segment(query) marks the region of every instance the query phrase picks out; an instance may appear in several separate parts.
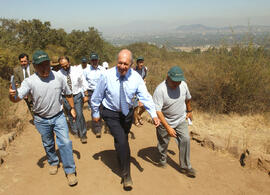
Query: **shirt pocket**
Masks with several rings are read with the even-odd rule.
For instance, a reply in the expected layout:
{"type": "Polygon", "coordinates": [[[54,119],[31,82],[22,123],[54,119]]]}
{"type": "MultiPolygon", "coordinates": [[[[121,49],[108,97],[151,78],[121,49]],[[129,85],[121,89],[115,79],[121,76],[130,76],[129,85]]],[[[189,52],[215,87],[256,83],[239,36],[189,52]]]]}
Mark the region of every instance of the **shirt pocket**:
{"type": "Polygon", "coordinates": [[[126,96],[131,100],[135,95],[137,91],[137,86],[135,85],[125,85],[124,88],[125,86],[124,90],[125,89],[126,96]]]}

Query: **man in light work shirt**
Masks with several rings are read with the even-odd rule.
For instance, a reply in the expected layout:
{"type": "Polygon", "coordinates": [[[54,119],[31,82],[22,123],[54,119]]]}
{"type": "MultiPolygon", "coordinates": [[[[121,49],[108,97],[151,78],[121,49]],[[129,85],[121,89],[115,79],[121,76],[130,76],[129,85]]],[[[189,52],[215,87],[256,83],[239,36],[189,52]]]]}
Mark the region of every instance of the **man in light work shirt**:
{"type": "Polygon", "coordinates": [[[88,69],[90,69],[90,65],[88,63],[88,59],[86,57],[82,57],[81,60],[81,64],[77,66],[80,66],[84,71],[88,69]]]}
{"type": "MultiPolygon", "coordinates": [[[[84,73],[86,80],[88,84],[88,90],[89,104],[91,107],[91,98],[94,91],[96,89],[97,83],[101,75],[105,70],[102,66],[98,65],[99,59],[98,55],[96,53],[92,53],[90,56],[91,65],[90,68],[85,70],[84,73]]],[[[101,131],[102,125],[101,121],[96,122],[92,120],[92,125],[93,131],[96,135],[97,139],[101,137],[101,131]]],[[[93,115],[93,112],[92,113],[93,115]]],[[[92,117],[93,119],[93,116],[92,117]]]]}
{"type": "Polygon", "coordinates": [[[59,58],[59,62],[62,68],[59,72],[60,75],[62,75],[65,81],[68,85],[72,92],[75,106],[76,113],[77,113],[76,119],[77,120],[73,121],[69,111],[71,109],[65,97],[63,95],[63,98],[64,106],[67,111],[67,112],[72,133],[79,136],[81,141],[83,144],[87,143],[86,128],[86,124],[85,119],[83,113],[83,103],[87,101],[88,101],[87,93],[86,89],[87,87],[87,83],[83,75],[83,71],[80,67],[76,66],[71,66],[70,63],[69,59],[67,56],[63,56],[59,58]]]}
{"type": "MultiPolygon", "coordinates": [[[[135,109],[134,110],[134,123],[137,127],[141,127],[139,126],[143,125],[142,114],[144,113],[145,109],[143,105],[139,100],[136,96],[134,104],[135,109]]],[[[137,58],[136,62],[137,64],[135,68],[133,69],[136,71],[140,74],[144,81],[145,83],[145,79],[147,75],[147,68],[144,64],[144,58],[141,56],[137,58]]]]}
{"type": "MultiPolygon", "coordinates": [[[[35,71],[33,65],[29,63],[29,57],[27,54],[23,53],[19,55],[20,66],[16,66],[13,71],[14,73],[14,80],[18,87],[19,86],[20,86],[24,79],[28,77],[30,77],[30,75],[34,74],[35,71]]],[[[31,94],[28,94],[28,95],[24,97],[24,101],[25,101],[32,116],[33,116],[33,112],[32,111],[33,107],[33,103],[32,99],[31,94]]]]}
{"type": "Polygon", "coordinates": [[[180,171],[190,177],[196,177],[195,170],[191,167],[190,160],[190,137],[188,131],[188,124],[187,119],[192,119],[191,96],[182,71],[178,66],[173,66],[168,72],[167,79],[157,86],[153,96],[158,116],[162,124],[156,128],[157,137],[158,141],[158,149],[161,155],[160,164],[162,167],[166,167],[167,159],[167,151],[169,142],[171,137],[175,137],[179,148],[180,171]]]}
{"type": "Polygon", "coordinates": [[[46,52],[40,51],[36,51],[33,55],[33,62],[36,72],[36,73],[25,79],[18,90],[13,90],[10,86],[9,93],[11,102],[18,102],[25,97],[28,93],[32,94],[33,101],[34,123],[41,136],[43,145],[50,165],[49,173],[54,176],[57,172],[59,164],[59,159],[55,150],[55,145],[54,134],[56,134],[56,142],[58,146],[64,170],[67,176],[68,184],[72,186],[77,184],[75,165],[73,157],[71,140],[69,139],[68,128],[62,108],[61,95],[62,91],[66,96],[66,98],[71,108],[70,112],[73,118],[77,117],[74,108],[74,104],[71,91],[66,83],[60,75],[50,69],[50,60],[46,52]]]}
{"type": "MultiPolygon", "coordinates": [[[[88,63],[88,59],[86,57],[82,57],[81,60],[81,64],[78,65],[78,67],[82,69],[85,80],[86,80],[86,71],[87,73],[90,69],[90,65],[88,63]]],[[[90,102],[89,93],[88,93],[90,89],[88,85],[88,84],[87,82],[85,87],[87,88],[85,90],[87,91],[88,101],[88,107],[90,110],[90,102]]]]}
{"type": "Polygon", "coordinates": [[[94,121],[100,121],[100,105],[102,104],[103,108],[101,114],[102,117],[108,126],[111,133],[114,138],[115,147],[120,165],[122,180],[125,190],[131,190],[133,185],[130,173],[130,149],[128,139],[128,134],[132,125],[133,113],[133,104],[132,99],[136,94],[144,104],[146,109],[150,114],[156,127],[159,125],[159,120],[157,117],[155,107],[152,98],[147,89],[143,80],[139,74],[131,68],[132,62],[132,53],[126,49],[122,49],[118,55],[118,62],[117,66],[107,70],[101,75],[96,88],[92,96],[91,103],[94,121]]]}

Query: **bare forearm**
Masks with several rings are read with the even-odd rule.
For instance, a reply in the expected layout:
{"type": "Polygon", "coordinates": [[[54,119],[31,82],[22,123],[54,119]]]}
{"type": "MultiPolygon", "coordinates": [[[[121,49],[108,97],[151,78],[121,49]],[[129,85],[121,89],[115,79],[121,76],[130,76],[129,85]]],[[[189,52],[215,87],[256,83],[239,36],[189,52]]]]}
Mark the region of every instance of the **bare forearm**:
{"type": "Polygon", "coordinates": [[[168,130],[170,127],[165,118],[162,112],[160,111],[158,111],[156,112],[159,119],[163,126],[168,130]]]}
{"type": "Polygon", "coordinates": [[[176,131],[168,124],[162,112],[161,111],[157,111],[157,114],[159,119],[168,133],[171,137],[177,137],[176,131]]]}
{"type": "Polygon", "coordinates": [[[191,112],[192,110],[191,104],[191,100],[186,100],[186,108],[187,112],[191,112]]]}

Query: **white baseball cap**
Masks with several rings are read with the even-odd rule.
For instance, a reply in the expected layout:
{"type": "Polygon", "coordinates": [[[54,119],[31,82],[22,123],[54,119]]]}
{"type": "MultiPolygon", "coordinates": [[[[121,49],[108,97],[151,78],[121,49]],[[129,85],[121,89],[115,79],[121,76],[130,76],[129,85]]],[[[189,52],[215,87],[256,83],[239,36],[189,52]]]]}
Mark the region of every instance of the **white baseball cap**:
{"type": "Polygon", "coordinates": [[[109,68],[109,65],[106,61],[102,63],[102,66],[105,68],[109,68]]]}

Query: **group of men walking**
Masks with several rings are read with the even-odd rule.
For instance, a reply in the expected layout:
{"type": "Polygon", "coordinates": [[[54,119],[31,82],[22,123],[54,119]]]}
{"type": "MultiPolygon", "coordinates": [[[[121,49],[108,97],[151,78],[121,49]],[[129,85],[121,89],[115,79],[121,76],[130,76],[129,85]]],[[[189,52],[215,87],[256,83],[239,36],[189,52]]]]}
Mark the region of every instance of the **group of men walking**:
{"type": "Polygon", "coordinates": [[[41,135],[42,141],[50,167],[49,174],[56,174],[59,166],[59,160],[55,150],[55,146],[54,133],[56,136],[56,142],[58,146],[64,169],[70,186],[76,185],[78,181],[76,175],[75,165],[72,153],[72,143],[68,134],[68,127],[64,112],[65,111],[69,121],[72,134],[79,136],[82,143],[87,143],[85,119],[83,115],[83,103],[88,102],[89,109],[91,107],[92,124],[93,130],[98,138],[101,136],[101,119],[104,120],[114,138],[114,143],[121,172],[123,187],[127,190],[131,190],[133,184],[130,172],[130,149],[128,140],[128,136],[135,116],[135,124],[142,124],[140,108],[145,109],[150,115],[156,128],[158,143],[158,149],[160,153],[160,166],[166,167],[166,155],[170,137],[175,137],[179,147],[180,170],[188,176],[195,177],[195,172],[190,163],[190,146],[187,122],[187,118],[192,119],[191,96],[182,71],[180,67],[176,66],[169,70],[166,80],[161,83],[156,89],[154,93],[153,98],[148,91],[144,79],[147,73],[147,69],[143,65],[144,60],[142,56],[138,58],[136,68],[132,69],[133,61],[133,57],[131,51],[124,49],[119,52],[117,60],[117,65],[107,70],[98,64],[98,55],[94,53],[90,56],[91,65],[87,64],[88,60],[84,56],[81,60],[82,64],[75,66],[71,66],[68,56],[59,57],[58,64],[54,62],[53,68],[58,66],[58,72],[51,70],[50,61],[48,54],[42,51],[36,51],[33,55],[33,65],[36,73],[31,74],[31,68],[27,54],[26,56],[20,55],[19,58],[24,77],[18,83],[22,82],[18,89],[9,88],[9,97],[12,102],[18,102],[22,99],[26,99],[31,96],[32,105],[31,110],[33,114],[34,124],[41,135]],[[29,62],[23,62],[25,60],[29,62]]]}

